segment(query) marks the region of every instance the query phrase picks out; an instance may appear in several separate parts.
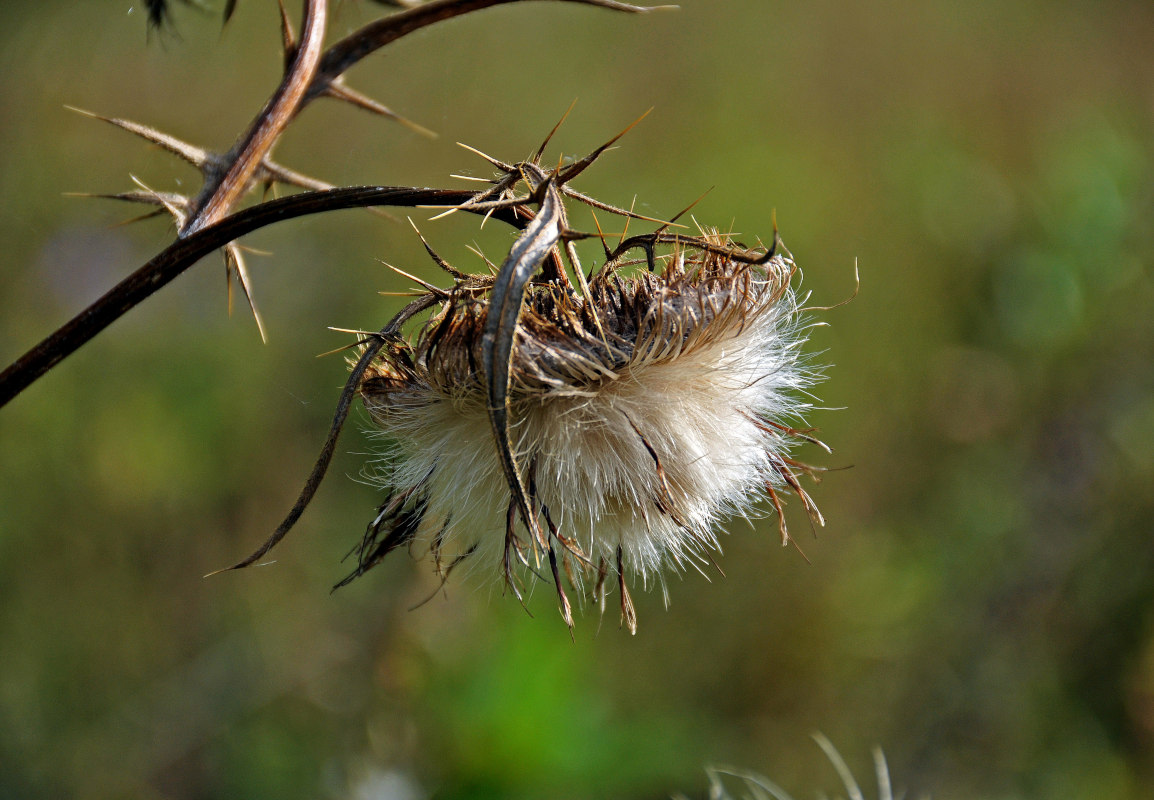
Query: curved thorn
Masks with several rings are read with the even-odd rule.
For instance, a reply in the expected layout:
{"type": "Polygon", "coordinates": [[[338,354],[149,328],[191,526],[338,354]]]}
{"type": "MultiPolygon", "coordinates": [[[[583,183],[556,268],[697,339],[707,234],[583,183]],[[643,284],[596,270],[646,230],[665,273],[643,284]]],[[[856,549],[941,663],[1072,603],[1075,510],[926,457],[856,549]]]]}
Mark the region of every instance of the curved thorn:
{"type": "Polygon", "coordinates": [[[586,156],[572,164],[558,174],[558,183],[563,184],[570,181],[595,162],[597,158],[652,112],[654,108],[650,108],[620,132],[586,156]]]}
{"type": "Polygon", "coordinates": [[[410,216],[408,220],[420,239],[426,251],[436,264],[439,267],[457,280],[465,280],[468,276],[464,273],[451,266],[448,262],[433,250],[410,216]]]}
{"type": "Polygon", "coordinates": [[[341,77],[332,82],[322,95],[348,103],[363,110],[385,117],[400,124],[421,136],[432,139],[437,138],[437,133],[399,114],[383,104],[364,94],[347,86],[341,77]]]}
{"type": "MultiPolygon", "coordinates": [[[[227,276],[235,274],[258,328],[259,334],[264,344],[268,343],[267,335],[263,320],[258,310],[252,295],[250,280],[240,247],[234,242],[227,245],[224,249],[227,276]]],[[[229,312],[231,315],[232,293],[232,285],[230,279],[228,294],[229,312]]]]}
{"type": "Polygon", "coordinates": [[[455,142],[458,146],[478,156],[503,172],[509,173],[514,171],[515,167],[486,154],[478,149],[462,142],[455,142]]]}
{"type": "Polygon", "coordinates": [[[199,169],[204,169],[214,155],[206,150],[164,133],[154,128],[125,119],[106,116],[65,104],[66,109],[86,117],[110,124],[160,147],[199,169]]]}
{"type": "Polygon", "coordinates": [[[285,61],[286,71],[290,65],[293,56],[297,48],[297,37],[290,18],[282,0],[277,0],[279,11],[281,25],[282,45],[285,61]]]}
{"type": "Polygon", "coordinates": [[[673,224],[681,217],[692,209],[712,191],[714,187],[711,187],[706,190],[696,199],[681,211],[674,215],[663,228],[673,224]]]}
{"type": "Polygon", "coordinates": [[[530,160],[534,163],[538,163],[545,149],[553,137],[565,121],[575,106],[577,101],[575,98],[542,142],[538,149],[530,160]]]}

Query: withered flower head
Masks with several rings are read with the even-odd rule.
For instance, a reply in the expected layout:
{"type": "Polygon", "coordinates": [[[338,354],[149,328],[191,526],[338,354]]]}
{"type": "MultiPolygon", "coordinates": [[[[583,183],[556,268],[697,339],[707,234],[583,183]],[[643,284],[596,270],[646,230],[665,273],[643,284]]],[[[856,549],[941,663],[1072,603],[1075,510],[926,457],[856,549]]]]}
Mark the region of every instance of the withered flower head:
{"type": "Polygon", "coordinates": [[[364,403],[387,443],[375,476],[389,493],[356,552],[359,564],[347,583],[399,546],[429,555],[442,577],[463,561],[501,567],[508,587],[521,598],[520,575],[542,575],[548,562],[565,621],[573,623],[559,568],[578,589],[587,581],[602,604],[612,574],[621,592],[623,621],[633,631],[636,623],[625,577],[634,572],[646,583],[670,569],[708,564],[719,523],[733,516],[753,516],[764,497],[778,511],[783,544],[790,541],[781,513],[781,491],[793,491],[816,522],[822,517],[798,482],[798,474],[812,470],[789,456],[794,444],[814,439],[794,427],[808,408],[804,391],[816,378],[801,352],[807,327],[795,285],[799,273],[789,254],[743,247],[715,230],[696,236],[659,232],[626,240],[588,277],[574,260],[562,206],[565,175],[537,172],[527,178],[541,206],[497,275],[465,275],[440,262],[456,279],[450,289],[429,288],[422,304],[435,310],[409,338],[392,337],[369,364],[358,387],[364,403]],[[580,286],[569,282],[563,258],[569,257],[580,286]],[[636,247],[645,250],[645,260],[628,259],[625,254],[636,247]]]}
{"type": "Polygon", "coordinates": [[[727,518],[760,516],[770,506],[777,515],[783,545],[790,543],[781,494],[795,493],[813,524],[825,523],[798,478],[819,471],[790,456],[801,441],[824,445],[799,426],[809,406],[807,390],[820,375],[801,352],[809,325],[798,291],[799,271],[774,232],[771,246],[747,247],[729,235],[700,227],[698,236],[672,231],[677,217],[665,223],[588,198],[568,185],[622,134],[585,157],[548,172],[539,165],[543,146],[528,160],[511,165],[485,156],[499,171],[491,186],[451,209],[490,215],[523,229],[502,265],[481,276],[460,272],[424,246],[454,282],[444,290],[408,275],[423,288],[379,333],[365,334],[318,462],[293,509],[264,545],[229,570],[251,566],[277,545],[301,516],[326,471],[354,396],[358,393],[386,443],[372,475],[388,492],[354,552],[358,566],[338,587],[363,574],[400,546],[417,555],[428,554],[443,581],[461,563],[499,565],[507,587],[522,602],[525,577],[551,577],[565,622],[573,627],[572,609],[561,575],[582,594],[588,585],[603,611],[611,575],[619,593],[623,624],[635,633],[636,618],[628,587],[630,575],[662,584],[666,569],[704,568],[718,548],[716,527],[727,518]],[[622,237],[612,249],[604,236],[571,229],[565,208],[571,200],[626,218],[660,224],[654,232],[622,237]],[[573,242],[599,238],[606,258],[586,273],[573,242]],[[422,325],[412,321],[431,310],[422,325]]]}

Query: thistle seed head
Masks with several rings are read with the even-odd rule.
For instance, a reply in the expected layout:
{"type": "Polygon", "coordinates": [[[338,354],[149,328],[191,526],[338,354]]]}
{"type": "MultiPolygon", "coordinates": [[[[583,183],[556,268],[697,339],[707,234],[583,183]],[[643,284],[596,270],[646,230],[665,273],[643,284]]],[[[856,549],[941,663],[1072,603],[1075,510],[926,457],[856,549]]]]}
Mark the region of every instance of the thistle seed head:
{"type": "MultiPolygon", "coordinates": [[[[804,393],[818,375],[801,354],[807,328],[795,285],[798,272],[789,253],[743,249],[724,235],[709,230],[698,237],[666,237],[669,251],[655,258],[650,240],[648,261],[659,269],[624,273],[638,262],[612,256],[579,293],[561,275],[529,281],[516,325],[506,401],[510,449],[524,479],[532,521],[518,518],[516,499],[491,428],[484,355],[486,326],[493,307],[493,276],[458,276],[451,289],[439,290],[434,312],[412,337],[388,342],[363,376],[358,391],[386,443],[375,476],[389,492],[358,550],[358,576],[398,545],[429,554],[442,577],[461,561],[502,566],[508,586],[520,597],[518,562],[540,576],[548,559],[565,620],[573,622],[558,570],[558,558],[571,584],[594,583],[594,599],[603,602],[607,575],[616,571],[625,625],[636,628],[625,575],[637,574],[647,583],[670,569],[705,566],[717,545],[717,525],[728,517],[753,515],[766,496],[780,515],[782,490],[796,492],[814,520],[822,520],[797,479],[810,469],[789,455],[807,433],[794,427],[808,408],[804,393]]],[[[782,542],[791,541],[781,518],[782,542]]]]}

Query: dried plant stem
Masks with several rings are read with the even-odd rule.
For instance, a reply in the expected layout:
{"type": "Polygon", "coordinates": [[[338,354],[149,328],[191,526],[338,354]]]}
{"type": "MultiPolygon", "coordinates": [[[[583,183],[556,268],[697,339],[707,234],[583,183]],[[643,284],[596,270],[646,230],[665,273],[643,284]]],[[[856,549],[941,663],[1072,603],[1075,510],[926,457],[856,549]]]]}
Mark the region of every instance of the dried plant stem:
{"type": "Polygon", "coordinates": [[[243,140],[235,149],[236,154],[228,168],[223,173],[207,179],[191,216],[181,232],[181,237],[186,236],[218,221],[229,213],[241,196],[248,190],[252,177],[304,101],[306,91],[312,82],[322,55],[327,15],[327,0],[304,0],[302,38],[291,67],[273,96],[251,125],[243,140]]]}
{"type": "MultiPolygon", "coordinates": [[[[407,207],[466,203],[478,193],[471,191],[402,187],[361,186],[302,193],[252,206],[176,241],[126,278],[0,373],[0,408],[66,357],[82,346],[117,319],[201,259],[239,237],[275,222],[332,210],[379,206],[407,207]]],[[[493,215],[519,227],[523,224],[510,211],[493,215]]]]}
{"type": "MultiPolygon", "coordinates": [[[[326,50],[323,46],[327,16],[327,0],[304,0],[301,41],[296,43],[294,59],[279,87],[254,121],[240,143],[235,147],[227,170],[208,179],[181,234],[186,235],[219,221],[249,188],[252,177],[290,122],[308,102],[331,91],[344,72],[371,53],[412,32],[444,20],[489,7],[524,0],[436,0],[368,24],[326,50]]],[[[612,0],[564,0],[623,12],[642,13],[653,9],[612,0]]]]}

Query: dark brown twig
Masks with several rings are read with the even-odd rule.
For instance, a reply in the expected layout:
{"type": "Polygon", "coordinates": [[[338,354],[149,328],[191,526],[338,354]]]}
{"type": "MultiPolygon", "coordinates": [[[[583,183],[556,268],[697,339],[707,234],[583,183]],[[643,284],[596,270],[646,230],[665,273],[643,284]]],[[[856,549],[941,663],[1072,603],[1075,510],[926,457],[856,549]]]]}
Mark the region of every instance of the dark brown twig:
{"type": "MultiPolygon", "coordinates": [[[[10,400],[117,319],[204,257],[241,236],[279,221],[333,210],[378,206],[410,207],[465,202],[476,196],[474,191],[402,187],[361,186],[314,192],[305,192],[249,207],[175,242],[138,269],[0,373],[0,408],[10,400]]],[[[502,219],[516,226],[522,225],[512,213],[499,213],[502,219]]]]}

